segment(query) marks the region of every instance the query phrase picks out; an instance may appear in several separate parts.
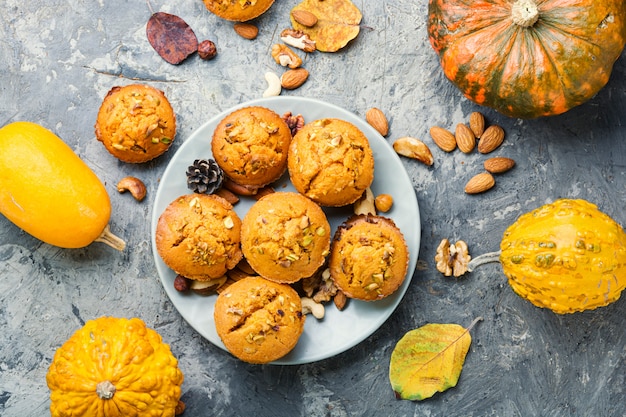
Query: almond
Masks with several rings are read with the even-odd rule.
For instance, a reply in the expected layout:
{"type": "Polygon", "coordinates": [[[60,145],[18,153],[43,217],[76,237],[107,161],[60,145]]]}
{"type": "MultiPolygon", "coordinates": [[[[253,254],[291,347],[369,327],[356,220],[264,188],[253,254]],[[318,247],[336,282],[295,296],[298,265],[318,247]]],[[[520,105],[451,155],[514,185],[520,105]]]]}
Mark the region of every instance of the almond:
{"type": "Polygon", "coordinates": [[[491,174],[487,172],[483,172],[476,175],[469,180],[465,187],[464,191],[468,194],[476,194],[484,192],[492,188],[495,184],[495,179],[491,174]]]}
{"type": "Polygon", "coordinates": [[[491,152],[498,148],[502,143],[504,139],[505,134],[503,129],[499,126],[495,125],[490,125],[484,132],[481,136],[480,140],[478,144],[478,151],[481,153],[486,154],[491,152]]]}
{"type": "Polygon", "coordinates": [[[433,156],[428,146],[420,140],[410,137],[403,137],[396,140],[392,145],[395,151],[400,155],[414,159],[415,159],[429,166],[433,165],[434,161],[433,156]]]}
{"type": "Polygon", "coordinates": [[[299,87],[308,79],[309,73],[306,69],[302,68],[298,68],[294,69],[291,69],[285,72],[281,77],[281,84],[283,88],[291,90],[299,87]]]}
{"type": "Polygon", "coordinates": [[[316,15],[306,10],[292,10],[291,14],[294,20],[298,23],[304,26],[308,27],[312,27],[316,25],[318,21],[318,19],[316,15]]]}
{"type": "Polygon", "coordinates": [[[462,123],[459,123],[456,128],[455,132],[455,136],[457,144],[460,150],[465,153],[471,153],[475,147],[476,143],[476,139],[474,134],[472,130],[466,125],[462,123]]]}
{"type": "Polygon", "coordinates": [[[379,132],[382,136],[386,136],[388,133],[388,121],[384,113],[379,109],[374,107],[374,108],[369,109],[366,113],[365,117],[367,122],[379,132]]]}
{"type": "Polygon", "coordinates": [[[478,112],[472,112],[469,117],[469,127],[473,132],[476,138],[480,138],[484,132],[485,126],[485,119],[482,113],[478,112]]]}
{"type": "Polygon", "coordinates": [[[485,170],[493,174],[498,174],[503,173],[511,169],[515,165],[515,161],[513,159],[505,157],[493,157],[484,161],[484,166],[485,170]]]}
{"type": "Polygon", "coordinates": [[[236,33],[245,39],[252,40],[256,38],[258,34],[258,28],[254,24],[248,23],[234,23],[233,27],[236,33]]]}
{"type": "Polygon", "coordinates": [[[457,144],[454,135],[449,131],[441,127],[434,126],[430,128],[430,134],[432,138],[436,145],[446,152],[451,152],[456,149],[457,144]]]}
{"type": "Polygon", "coordinates": [[[227,201],[232,205],[234,205],[238,203],[240,199],[236,194],[231,191],[227,190],[224,186],[215,192],[215,194],[223,198],[227,201]]]}

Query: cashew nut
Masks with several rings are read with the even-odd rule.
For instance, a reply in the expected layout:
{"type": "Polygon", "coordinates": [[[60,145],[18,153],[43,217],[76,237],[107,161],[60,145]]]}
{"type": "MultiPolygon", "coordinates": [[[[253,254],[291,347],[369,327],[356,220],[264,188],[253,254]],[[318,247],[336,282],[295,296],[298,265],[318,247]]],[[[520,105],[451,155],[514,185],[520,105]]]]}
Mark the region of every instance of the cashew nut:
{"type": "Polygon", "coordinates": [[[118,182],[117,187],[118,192],[123,193],[128,190],[134,198],[138,201],[142,201],[146,195],[146,188],[143,182],[139,179],[131,176],[127,176],[118,182]]]}
{"type": "Polygon", "coordinates": [[[301,297],[302,311],[303,314],[312,314],[315,318],[319,319],[323,318],[325,313],[325,309],[323,305],[319,303],[317,303],[312,299],[308,297],[301,297]]]}
{"type": "Polygon", "coordinates": [[[267,97],[276,96],[280,95],[282,88],[280,79],[278,75],[270,71],[265,73],[265,78],[268,84],[267,89],[263,92],[263,97],[267,97]]]}

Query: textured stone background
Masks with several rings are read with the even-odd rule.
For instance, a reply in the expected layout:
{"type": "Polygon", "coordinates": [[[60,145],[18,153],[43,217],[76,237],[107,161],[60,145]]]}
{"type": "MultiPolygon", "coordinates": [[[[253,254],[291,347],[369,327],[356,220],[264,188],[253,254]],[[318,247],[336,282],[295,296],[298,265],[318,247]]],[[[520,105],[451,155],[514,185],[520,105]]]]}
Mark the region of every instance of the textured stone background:
{"type": "Polygon", "coordinates": [[[483,110],[489,122],[502,125],[508,136],[496,154],[515,158],[516,169],[497,178],[497,186],[485,195],[469,196],[462,193],[465,182],[482,168],[482,154],[444,153],[433,147],[436,163],[430,168],[411,160],[402,160],[412,179],[421,211],[422,231],[418,268],[399,308],[381,328],[360,345],[333,358],[301,366],[253,366],[242,363],[203,339],[181,319],[160,285],[152,257],[149,230],[151,203],[168,160],[191,133],[213,115],[241,102],[261,97],[265,87],[264,72],[278,69],[268,52],[281,30],[289,25],[288,14],[296,0],[280,0],[257,21],[260,37],[250,42],[235,35],[230,24],[211,15],[200,1],[44,0],[3,0],[0,21],[0,125],[20,119],[38,122],[59,134],[105,183],[113,201],[112,230],[127,239],[128,249],[121,254],[99,243],[80,250],[63,250],[38,242],[0,216],[0,416],[47,416],[49,404],[45,375],[54,351],[87,320],[103,315],[141,317],[169,343],[186,377],[182,390],[188,416],[511,416],[626,416],[626,299],[592,312],[561,316],[534,307],[511,292],[498,264],[487,265],[462,280],[444,279],[434,268],[435,249],[442,237],[468,242],[473,256],[497,249],[503,230],[522,213],[560,197],[586,198],[626,225],[626,68],[624,56],[616,63],[610,84],[588,103],[558,117],[529,121],[510,119],[465,100],[444,78],[426,35],[427,1],[356,1],[364,16],[360,36],[340,53],[307,55],[304,65],[312,74],[303,88],[282,94],[315,98],[339,105],[361,116],[373,105],[384,110],[390,120],[389,142],[406,134],[429,141],[428,128],[434,124],[452,128],[475,110],[483,110]],[[118,162],[94,139],[93,126],[101,100],[112,86],[142,81],[165,91],[177,113],[180,131],[170,153],[152,162],[136,166],[118,162]],[[388,361],[394,345],[405,332],[429,322],[468,324],[479,315],[485,319],[472,331],[473,341],[458,386],[419,404],[395,399],[388,382],[388,361]],[[218,45],[219,57],[206,63],[194,55],[179,67],[168,64],[154,53],[145,36],[145,24],[153,11],[166,11],[184,17],[201,40],[209,38],[218,45]],[[116,182],[125,175],[139,176],[148,186],[148,198],[141,204],[115,191],[116,182]]]}

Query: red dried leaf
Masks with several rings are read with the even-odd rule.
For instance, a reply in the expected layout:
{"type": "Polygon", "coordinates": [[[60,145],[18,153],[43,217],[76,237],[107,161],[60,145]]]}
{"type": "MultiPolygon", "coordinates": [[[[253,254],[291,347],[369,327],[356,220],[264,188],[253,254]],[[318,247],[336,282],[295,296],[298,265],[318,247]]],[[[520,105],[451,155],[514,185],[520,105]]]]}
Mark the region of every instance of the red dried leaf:
{"type": "Polygon", "coordinates": [[[169,63],[175,65],[179,64],[190,55],[197,51],[198,45],[198,40],[194,32],[184,20],[178,16],[162,12],[157,12],[152,15],[147,23],[146,34],[151,45],[160,56],[169,63]]]}

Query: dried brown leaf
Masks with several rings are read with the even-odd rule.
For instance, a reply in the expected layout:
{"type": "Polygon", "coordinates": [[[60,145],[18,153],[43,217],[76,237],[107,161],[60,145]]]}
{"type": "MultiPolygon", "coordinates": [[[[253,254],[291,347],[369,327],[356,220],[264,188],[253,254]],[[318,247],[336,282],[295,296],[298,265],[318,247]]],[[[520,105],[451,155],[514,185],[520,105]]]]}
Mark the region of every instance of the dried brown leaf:
{"type": "Polygon", "coordinates": [[[166,61],[171,64],[175,65],[179,64],[198,49],[198,40],[194,32],[186,22],[178,16],[163,12],[156,12],[150,18],[147,23],[146,32],[149,42],[158,54],[166,61]]]}

